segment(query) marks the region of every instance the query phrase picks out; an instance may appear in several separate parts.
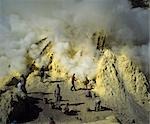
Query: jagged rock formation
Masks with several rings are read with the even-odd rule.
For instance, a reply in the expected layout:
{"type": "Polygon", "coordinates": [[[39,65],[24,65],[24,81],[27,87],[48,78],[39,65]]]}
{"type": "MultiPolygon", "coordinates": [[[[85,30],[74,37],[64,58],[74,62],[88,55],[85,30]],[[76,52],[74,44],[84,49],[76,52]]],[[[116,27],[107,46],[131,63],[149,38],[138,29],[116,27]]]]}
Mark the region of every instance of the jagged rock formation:
{"type": "Polygon", "coordinates": [[[13,109],[13,104],[15,100],[17,102],[18,101],[16,96],[16,92],[15,88],[11,87],[7,88],[9,87],[4,88],[7,89],[6,91],[1,93],[0,96],[0,123],[5,124],[9,122],[9,115],[13,109]]]}
{"type": "Polygon", "coordinates": [[[98,65],[96,81],[96,87],[95,91],[100,95],[101,99],[105,101],[106,104],[121,114],[123,113],[124,114],[121,119],[123,123],[130,123],[134,120],[137,124],[148,124],[148,112],[145,111],[143,105],[144,104],[148,102],[148,94],[146,86],[147,82],[145,77],[144,75],[136,65],[125,56],[124,55],[118,56],[109,50],[105,50],[104,54],[100,59],[98,65]]]}

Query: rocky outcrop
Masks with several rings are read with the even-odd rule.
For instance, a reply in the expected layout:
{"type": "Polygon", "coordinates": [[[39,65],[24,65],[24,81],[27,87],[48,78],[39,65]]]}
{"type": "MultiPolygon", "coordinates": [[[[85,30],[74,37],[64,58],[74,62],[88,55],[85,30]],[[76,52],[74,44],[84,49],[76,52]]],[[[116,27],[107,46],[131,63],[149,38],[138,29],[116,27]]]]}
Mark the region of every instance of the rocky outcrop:
{"type": "Polygon", "coordinates": [[[144,109],[144,105],[143,104],[148,102],[148,94],[146,86],[148,83],[144,75],[136,65],[132,62],[131,62],[129,58],[123,55],[119,56],[116,55],[112,52],[110,50],[106,50],[103,55],[100,59],[98,63],[97,73],[96,80],[96,86],[95,90],[100,96],[103,101],[114,110],[118,112],[121,120],[125,123],[130,123],[134,121],[138,124],[147,124],[148,122],[148,118],[147,113],[144,109]]]}
{"type": "Polygon", "coordinates": [[[10,113],[12,110],[12,106],[11,102],[12,100],[13,94],[12,90],[7,90],[5,93],[1,94],[0,101],[0,123],[5,124],[7,123],[8,119],[8,117],[10,113]]]}

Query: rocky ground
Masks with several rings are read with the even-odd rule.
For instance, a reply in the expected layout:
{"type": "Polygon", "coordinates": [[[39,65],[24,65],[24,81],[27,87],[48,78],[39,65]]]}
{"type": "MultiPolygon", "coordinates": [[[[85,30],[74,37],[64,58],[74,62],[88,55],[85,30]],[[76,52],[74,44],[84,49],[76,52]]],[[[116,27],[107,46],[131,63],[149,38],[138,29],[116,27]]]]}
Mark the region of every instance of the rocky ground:
{"type": "MultiPolygon", "coordinates": [[[[27,85],[28,97],[24,100],[21,99],[16,96],[18,95],[20,96],[17,91],[17,88],[13,86],[7,86],[10,88],[4,93],[2,93],[0,101],[1,103],[1,109],[2,113],[0,114],[2,118],[1,123],[10,123],[9,119],[12,121],[15,117],[18,122],[18,123],[37,124],[44,124],[48,123],[49,119],[47,118],[52,117],[53,117],[57,124],[74,124],[89,123],[90,121],[90,124],[94,123],[101,124],[117,124],[119,123],[115,116],[117,115],[103,103],[102,102],[102,106],[105,108],[101,111],[97,112],[93,111],[94,107],[94,102],[95,98],[86,98],[85,95],[85,90],[79,89],[84,87],[76,87],[80,90],[76,91],[71,91],[70,89],[71,85],[66,81],[58,82],[48,82],[44,83],[40,82],[40,78],[33,73],[29,76],[30,80],[27,80],[27,85]],[[70,109],[77,111],[77,115],[66,115],[62,112],[60,110],[52,109],[50,103],[50,102],[54,102],[54,95],[53,93],[57,84],[60,84],[62,97],[61,106],[62,107],[67,103],[71,104],[69,105],[70,109]],[[49,101],[48,105],[44,103],[43,98],[47,98],[49,101]],[[92,111],[88,112],[86,111],[89,107],[92,111]]],[[[50,81],[50,79],[47,80],[50,81]]]]}
{"type": "MultiPolygon", "coordinates": [[[[94,108],[94,102],[95,98],[86,98],[85,95],[85,90],[71,91],[70,89],[71,85],[67,82],[65,81],[61,82],[57,82],[49,83],[50,82],[44,83],[44,84],[39,81],[39,77],[36,77],[35,79],[28,83],[28,88],[29,96],[34,98],[38,98],[38,103],[36,104],[40,109],[41,107],[41,112],[39,112],[39,116],[35,119],[30,122],[27,123],[37,123],[41,124],[48,123],[48,117],[53,117],[55,121],[59,124],[76,124],[92,122],[99,121],[101,120],[101,123],[104,124],[108,122],[111,123],[118,123],[118,122],[115,117],[115,113],[111,110],[103,103],[102,104],[103,107],[107,107],[103,110],[98,112],[93,111],[89,112],[87,112],[88,107],[89,108],[93,110],[94,108]],[[76,110],[77,111],[77,115],[66,115],[60,111],[58,110],[51,109],[50,104],[46,104],[43,102],[43,98],[47,98],[49,101],[49,103],[54,101],[54,90],[56,86],[56,84],[60,84],[61,88],[62,99],[61,104],[62,108],[66,103],[69,103],[72,110],[76,110]],[[36,83],[36,85],[32,86],[32,85],[36,83]],[[33,83],[32,81],[33,81],[35,82],[33,83]]],[[[84,88],[82,87],[78,87],[78,89],[80,88],[84,88]]]]}

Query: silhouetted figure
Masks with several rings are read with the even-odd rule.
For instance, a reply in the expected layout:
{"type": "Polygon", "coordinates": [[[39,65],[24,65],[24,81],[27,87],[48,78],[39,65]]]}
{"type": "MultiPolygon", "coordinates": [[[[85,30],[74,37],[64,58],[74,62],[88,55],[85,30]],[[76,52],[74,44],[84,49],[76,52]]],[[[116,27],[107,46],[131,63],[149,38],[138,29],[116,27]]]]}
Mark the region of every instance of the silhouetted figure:
{"type": "Polygon", "coordinates": [[[135,124],[135,119],[133,119],[132,122],[132,124],[135,124]]]}
{"type": "Polygon", "coordinates": [[[22,91],[23,92],[26,94],[27,94],[26,85],[26,79],[24,75],[22,74],[20,78],[22,86],[21,85],[22,91]]]}
{"type": "Polygon", "coordinates": [[[56,124],[53,118],[51,116],[49,119],[49,124],[56,124]]]}
{"type": "Polygon", "coordinates": [[[92,98],[92,94],[90,90],[86,90],[86,95],[84,96],[91,98],[92,98]]]}
{"type": "Polygon", "coordinates": [[[43,98],[43,102],[46,104],[48,104],[48,99],[47,98],[43,98]]]}
{"type": "Polygon", "coordinates": [[[41,78],[41,82],[45,81],[44,80],[45,74],[45,66],[42,66],[39,72],[41,78]]]}
{"type": "Polygon", "coordinates": [[[70,110],[69,109],[69,103],[67,103],[64,108],[63,110],[64,114],[69,114],[70,110]]]}
{"type": "Polygon", "coordinates": [[[101,107],[100,105],[101,103],[100,99],[96,99],[95,102],[95,111],[100,111],[101,107]]]}
{"type": "Polygon", "coordinates": [[[101,52],[99,53],[103,53],[103,50],[105,45],[106,39],[106,35],[101,36],[101,34],[98,38],[97,43],[97,47],[95,48],[99,51],[101,52]]]}
{"type": "Polygon", "coordinates": [[[102,37],[102,41],[101,50],[103,51],[106,40],[106,35],[102,37]]]}
{"type": "Polygon", "coordinates": [[[12,94],[11,95],[10,105],[13,107],[15,102],[12,94]]]}
{"type": "Polygon", "coordinates": [[[78,114],[76,110],[73,110],[69,108],[69,103],[67,103],[64,108],[63,111],[64,114],[69,115],[77,115],[78,114]]]}
{"type": "Polygon", "coordinates": [[[50,107],[53,109],[55,109],[55,104],[52,102],[50,102],[50,107]]]}
{"type": "Polygon", "coordinates": [[[49,64],[51,64],[53,60],[53,54],[51,54],[49,64]]]}
{"type": "Polygon", "coordinates": [[[60,102],[62,98],[61,93],[60,95],[61,89],[58,83],[54,92],[55,101],[56,102],[52,104],[52,108],[55,109],[61,110],[61,106],[60,102]]]}
{"type": "Polygon", "coordinates": [[[73,91],[73,88],[76,92],[75,84],[76,78],[75,79],[75,74],[73,74],[71,84],[72,82],[71,91],[73,91]]]}
{"type": "Polygon", "coordinates": [[[20,80],[18,84],[17,83],[18,92],[23,92],[22,89],[22,84],[20,80]]]}
{"type": "Polygon", "coordinates": [[[59,102],[61,100],[61,96],[60,93],[61,89],[59,85],[58,83],[54,92],[54,95],[56,99],[56,102],[59,102]]]}
{"type": "Polygon", "coordinates": [[[94,91],[93,95],[96,99],[97,96],[96,93],[94,91]]]}
{"type": "Polygon", "coordinates": [[[86,88],[87,89],[88,89],[88,85],[90,81],[86,75],[85,79],[86,77],[86,80],[84,84],[86,88]]]}
{"type": "Polygon", "coordinates": [[[102,37],[99,36],[97,41],[97,45],[96,49],[99,50],[100,50],[100,38],[102,37]]]}
{"type": "Polygon", "coordinates": [[[18,93],[17,95],[21,98],[24,99],[28,96],[26,95],[28,94],[24,93],[22,86],[23,87],[22,81],[20,80],[17,85],[18,93]]]}

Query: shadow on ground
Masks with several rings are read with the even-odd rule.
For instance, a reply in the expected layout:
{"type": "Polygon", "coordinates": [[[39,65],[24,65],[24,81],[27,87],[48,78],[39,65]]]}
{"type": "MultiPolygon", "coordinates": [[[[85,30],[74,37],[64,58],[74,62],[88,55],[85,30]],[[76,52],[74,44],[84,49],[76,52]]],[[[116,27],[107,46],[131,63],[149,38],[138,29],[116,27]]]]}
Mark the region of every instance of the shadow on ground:
{"type": "Polygon", "coordinates": [[[74,116],[79,115],[77,114],[81,111],[77,110],[72,110],[65,115],[74,116]]]}
{"type": "Polygon", "coordinates": [[[32,121],[38,118],[39,117],[39,113],[42,112],[42,109],[37,106],[36,104],[38,104],[41,99],[32,97],[28,97],[25,99],[20,99],[22,98],[17,99],[20,101],[18,102],[14,102],[13,109],[9,116],[9,122],[11,122],[15,120],[16,121],[18,122],[16,123],[23,123],[32,121]]]}
{"type": "MultiPolygon", "coordinates": [[[[114,111],[112,109],[107,107],[101,106],[101,107],[99,111],[114,111]]],[[[92,109],[88,108],[87,111],[92,112],[92,111],[97,112],[99,112],[94,110],[96,109],[92,109]]]]}
{"type": "Polygon", "coordinates": [[[107,107],[101,106],[101,111],[112,111],[112,109],[107,107]]]}
{"type": "Polygon", "coordinates": [[[68,104],[71,106],[77,106],[85,104],[86,103],[81,102],[79,103],[74,103],[68,104]]]}
{"type": "Polygon", "coordinates": [[[27,94],[38,94],[45,95],[54,94],[52,93],[40,92],[31,92],[27,94]]]}

